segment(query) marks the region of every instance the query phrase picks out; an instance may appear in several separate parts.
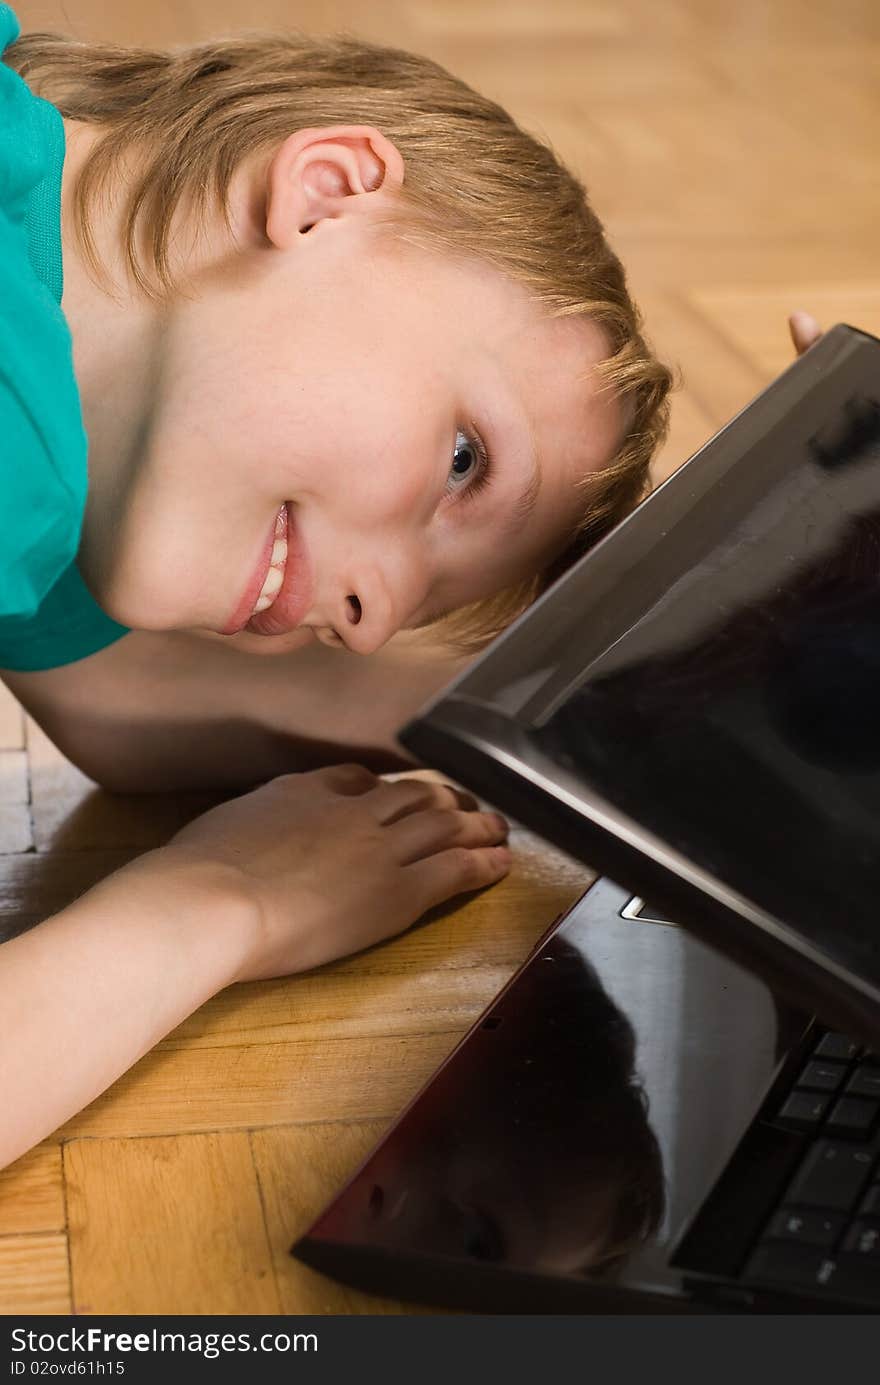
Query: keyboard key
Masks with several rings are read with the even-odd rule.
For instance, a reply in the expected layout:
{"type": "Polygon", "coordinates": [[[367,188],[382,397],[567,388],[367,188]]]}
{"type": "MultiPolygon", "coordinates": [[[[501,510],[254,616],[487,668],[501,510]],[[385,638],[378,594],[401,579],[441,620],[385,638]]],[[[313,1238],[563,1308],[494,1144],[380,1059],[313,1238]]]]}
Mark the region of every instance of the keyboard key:
{"type": "Polygon", "coordinates": [[[845,1211],[853,1207],[869,1178],[875,1158],[873,1153],[858,1146],[821,1139],[811,1148],[783,1199],[785,1203],[845,1211]]]}
{"type": "Polygon", "coordinates": [[[787,1099],[780,1110],[777,1119],[781,1122],[798,1129],[815,1130],[824,1116],[833,1098],[829,1095],[795,1089],[787,1099]]]}
{"type": "Polygon", "coordinates": [[[880,1067],[873,1067],[866,1065],[857,1067],[844,1090],[849,1094],[867,1097],[880,1098],[880,1067]]]}
{"type": "Polygon", "coordinates": [[[829,1248],[834,1245],[842,1233],[846,1224],[844,1216],[816,1211],[791,1209],[785,1209],[775,1215],[764,1235],[765,1240],[784,1241],[796,1244],[829,1248]]]}
{"type": "Polygon", "coordinates": [[[880,1266],[880,1227],[864,1221],[857,1221],[851,1228],[847,1235],[842,1249],[842,1253],[857,1255],[880,1266]]]}
{"type": "Polygon", "coordinates": [[[756,1250],[746,1267],[743,1278],[753,1283],[765,1283],[781,1289],[787,1288],[794,1292],[812,1291],[819,1298],[825,1297],[851,1302],[861,1302],[880,1308],[880,1273],[872,1260],[849,1255],[840,1259],[806,1247],[784,1244],[763,1243],[756,1250]]]}
{"type": "Polygon", "coordinates": [[[798,1245],[780,1244],[765,1242],[758,1247],[747,1264],[744,1277],[749,1280],[774,1283],[792,1287],[822,1289],[833,1274],[837,1263],[821,1251],[798,1245]]]}
{"type": "Polygon", "coordinates": [[[862,1202],[859,1208],[859,1213],[864,1216],[880,1216],[880,1185],[875,1185],[869,1189],[862,1202]]]}
{"type": "Polygon", "coordinates": [[[841,1033],[826,1033],[814,1051],[818,1057],[838,1059],[847,1061],[855,1057],[859,1051],[859,1045],[841,1033]]]}
{"type": "Polygon", "coordinates": [[[832,1298],[837,1298],[847,1303],[862,1302],[873,1307],[874,1311],[880,1310],[880,1267],[874,1262],[866,1258],[855,1256],[842,1256],[835,1261],[833,1272],[826,1271],[826,1288],[832,1298]]]}
{"type": "Polygon", "coordinates": [[[828,1117],[825,1129],[827,1134],[838,1136],[866,1137],[873,1127],[880,1112],[880,1103],[867,1101],[859,1098],[841,1097],[835,1104],[828,1117]]]}
{"type": "MultiPolygon", "coordinates": [[[[846,1065],[842,1063],[815,1060],[811,1060],[805,1067],[797,1079],[797,1088],[806,1088],[830,1092],[836,1091],[843,1081],[848,1070],[846,1065]]],[[[878,1082],[878,1095],[880,1095],[880,1068],[877,1072],[878,1082]]]]}

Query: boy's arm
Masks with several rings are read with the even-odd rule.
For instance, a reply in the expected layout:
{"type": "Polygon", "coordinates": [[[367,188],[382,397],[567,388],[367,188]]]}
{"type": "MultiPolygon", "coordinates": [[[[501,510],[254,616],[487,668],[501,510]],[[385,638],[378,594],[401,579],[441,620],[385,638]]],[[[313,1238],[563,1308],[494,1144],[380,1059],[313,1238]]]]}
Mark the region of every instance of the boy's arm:
{"type": "MultiPolygon", "coordinates": [[[[429,643],[424,634],[408,633],[397,637],[374,656],[358,656],[311,641],[281,653],[257,653],[233,640],[193,633],[132,632],[112,645],[74,664],[34,673],[2,672],[4,681],[64,754],[89,776],[113,792],[149,792],[245,788],[278,775],[352,759],[379,773],[411,768],[412,762],[396,741],[395,731],[467,664],[468,658],[429,643]]],[[[262,640],[254,648],[269,648],[262,640]]]]}
{"type": "Polygon", "coordinates": [[[0,1089],[4,1113],[0,1122],[0,1169],[7,1165],[96,1097],[190,1013],[236,977],[251,925],[246,900],[213,884],[210,874],[177,867],[173,857],[160,850],[138,859],[50,919],[0,946],[0,1089]]]}
{"type": "Polygon", "coordinates": [[[0,945],[0,1167],[6,1165],[88,1103],[206,999],[233,982],[259,980],[308,970],[395,936],[430,909],[463,893],[494,884],[508,872],[507,825],[497,814],[477,812],[475,799],[447,785],[409,779],[387,783],[357,765],[340,766],[282,777],[210,810],[181,829],[168,845],[138,857],[45,922],[0,945]]]}

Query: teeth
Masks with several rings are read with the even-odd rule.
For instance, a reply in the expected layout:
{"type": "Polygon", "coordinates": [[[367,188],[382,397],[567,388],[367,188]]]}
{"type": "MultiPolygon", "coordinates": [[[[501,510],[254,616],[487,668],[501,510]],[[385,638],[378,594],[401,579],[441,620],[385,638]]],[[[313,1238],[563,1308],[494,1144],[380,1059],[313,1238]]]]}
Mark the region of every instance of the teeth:
{"type": "Polygon", "coordinates": [[[276,567],[270,567],[267,577],[263,585],[260,595],[260,600],[266,597],[274,598],[280,589],[283,581],[283,574],[282,570],[276,567]]]}
{"type": "Polygon", "coordinates": [[[270,567],[257,601],[253,609],[252,615],[256,615],[265,610],[271,605],[283,585],[284,573],[288,550],[288,545],[284,539],[276,539],[273,545],[270,567]]]}

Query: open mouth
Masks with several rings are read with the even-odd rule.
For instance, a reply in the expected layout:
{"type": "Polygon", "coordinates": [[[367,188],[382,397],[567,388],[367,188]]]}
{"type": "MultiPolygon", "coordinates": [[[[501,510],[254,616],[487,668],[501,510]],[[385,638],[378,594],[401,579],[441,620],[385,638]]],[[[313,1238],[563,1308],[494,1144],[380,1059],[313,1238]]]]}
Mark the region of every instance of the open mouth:
{"type": "Polygon", "coordinates": [[[275,524],[275,534],[268,571],[251,613],[251,618],[269,609],[275,600],[283,585],[288,553],[288,514],[286,505],[279,511],[275,524]]]}
{"type": "Polygon", "coordinates": [[[298,525],[293,502],[286,502],[276,513],[273,528],[267,533],[261,557],[231,619],[219,633],[230,635],[246,630],[261,635],[277,635],[291,632],[303,622],[312,604],[314,585],[309,556],[298,525]]]}

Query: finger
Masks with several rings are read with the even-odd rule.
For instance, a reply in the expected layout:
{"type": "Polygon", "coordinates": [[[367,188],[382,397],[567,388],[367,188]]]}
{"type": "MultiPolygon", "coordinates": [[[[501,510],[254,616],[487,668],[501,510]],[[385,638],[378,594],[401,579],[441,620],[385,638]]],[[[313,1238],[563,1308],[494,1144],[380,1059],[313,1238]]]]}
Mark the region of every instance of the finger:
{"type": "Polygon", "coordinates": [[[408,864],[441,850],[455,846],[478,847],[497,845],[505,841],[507,834],[507,823],[496,813],[460,812],[437,809],[418,812],[402,817],[390,828],[395,858],[403,864],[408,864]]]}
{"type": "Polygon", "coordinates": [[[468,792],[447,784],[423,780],[401,778],[392,783],[382,782],[372,801],[377,820],[387,826],[410,813],[433,808],[474,812],[479,808],[477,800],[468,792]]]}
{"type": "Polygon", "coordinates": [[[412,771],[383,775],[383,781],[389,783],[402,782],[420,783],[449,790],[457,799],[460,806],[467,808],[480,808],[481,804],[474,794],[443,779],[434,771],[412,771]]]}
{"type": "Polygon", "coordinates": [[[789,329],[792,340],[798,355],[802,355],[822,334],[821,328],[815,318],[810,314],[802,310],[798,310],[790,315],[788,321],[789,329]]]}
{"type": "Polygon", "coordinates": [[[361,765],[350,763],[342,763],[335,765],[327,766],[301,777],[311,777],[330,790],[341,795],[350,796],[362,795],[374,789],[382,783],[379,777],[361,765]]]}
{"type": "Polygon", "coordinates": [[[512,860],[510,849],[501,845],[481,848],[456,847],[428,856],[406,867],[421,900],[421,913],[459,894],[478,890],[498,882],[509,872],[512,860]]]}

